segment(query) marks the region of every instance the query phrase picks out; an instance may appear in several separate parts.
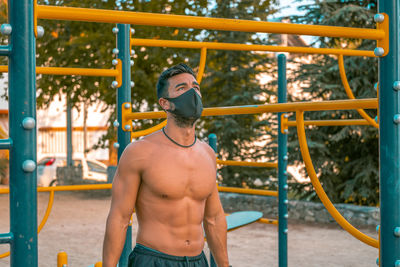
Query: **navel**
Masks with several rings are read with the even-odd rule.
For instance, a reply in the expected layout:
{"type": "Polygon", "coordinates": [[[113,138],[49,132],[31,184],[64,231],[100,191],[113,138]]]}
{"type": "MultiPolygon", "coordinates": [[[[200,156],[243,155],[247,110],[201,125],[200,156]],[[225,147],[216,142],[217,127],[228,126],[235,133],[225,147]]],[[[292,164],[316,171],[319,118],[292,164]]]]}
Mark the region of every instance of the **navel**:
{"type": "Polygon", "coordinates": [[[185,243],[188,247],[190,244],[190,240],[186,240],[185,243]]]}
{"type": "Polygon", "coordinates": [[[168,198],[168,195],[164,194],[162,194],[162,198],[168,198]]]}

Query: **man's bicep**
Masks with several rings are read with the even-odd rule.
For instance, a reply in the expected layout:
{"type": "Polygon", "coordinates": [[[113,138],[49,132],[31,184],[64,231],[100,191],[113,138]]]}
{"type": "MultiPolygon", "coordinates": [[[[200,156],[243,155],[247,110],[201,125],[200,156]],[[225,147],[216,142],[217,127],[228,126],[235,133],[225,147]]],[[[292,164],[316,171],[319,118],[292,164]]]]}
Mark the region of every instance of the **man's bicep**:
{"type": "Polygon", "coordinates": [[[224,213],[220,200],[217,185],[215,184],[213,191],[207,199],[206,201],[205,210],[205,219],[215,217],[224,213]]]}
{"type": "Polygon", "coordinates": [[[125,218],[130,217],[133,212],[140,184],[140,171],[135,164],[131,162],[129,158],[129,153],[122,156],[115,175],[113,183],[112,194],[112,200],[111,207],[112,211],[118,213],[125,218]]]}

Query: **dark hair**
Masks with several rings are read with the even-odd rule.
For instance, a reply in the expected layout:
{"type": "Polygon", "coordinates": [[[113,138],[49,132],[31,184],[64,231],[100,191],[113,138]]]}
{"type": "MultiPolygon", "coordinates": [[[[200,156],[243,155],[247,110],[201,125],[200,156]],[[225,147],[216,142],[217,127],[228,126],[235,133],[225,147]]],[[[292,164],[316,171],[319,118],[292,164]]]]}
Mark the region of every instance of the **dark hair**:
{"type": "Polygon", "coordinates": [[[169,84],[168,79],[172,77],[183,73],[187,73],[193,75],[196,79],[196,76],[194,72],[190,67],[183,63],[181,63],[167,69],[167,70],[163,71],[159,77],[157,84],[157,96],[159,100],[162,97],[168,97],[168,90],[169,84]]]}

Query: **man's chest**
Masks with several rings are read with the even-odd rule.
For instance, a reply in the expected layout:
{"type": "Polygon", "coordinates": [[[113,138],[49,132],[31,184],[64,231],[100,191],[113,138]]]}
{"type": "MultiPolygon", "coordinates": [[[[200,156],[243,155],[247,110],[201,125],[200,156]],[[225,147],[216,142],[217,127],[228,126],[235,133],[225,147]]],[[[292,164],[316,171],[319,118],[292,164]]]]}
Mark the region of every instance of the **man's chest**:
{"type": "Polygon", "coordinates": [[[184,197],[188,197],[199,200],[205,199],[211,193],[216,181],[216,172],[213,161],[209,156],[201,153],[164,153],[158,157],[153,159],[149,167],[143,172],[142,183],[153,193],[163,198],[172,199],[179,199],[184,197]]]}

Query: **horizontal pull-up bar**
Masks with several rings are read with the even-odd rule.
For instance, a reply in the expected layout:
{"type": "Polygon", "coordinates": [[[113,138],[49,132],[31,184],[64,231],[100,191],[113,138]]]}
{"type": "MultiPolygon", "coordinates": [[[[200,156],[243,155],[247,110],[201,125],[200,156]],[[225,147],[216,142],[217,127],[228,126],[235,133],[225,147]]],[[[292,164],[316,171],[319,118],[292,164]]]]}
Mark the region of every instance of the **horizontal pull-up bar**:
{"type": "MultiPolygon", "coordinates": [[[[115,69],[107,69],[85,68],[77,68],[55,67],[36,67],[36,74],[57,75],[67,75],[86,76],[109,77],[115,77],[117,83],[117,87],[120,87],[122,84],[122,63],[119,58],[115,69]]],[[[8,66],[4,65],[0,65],[0,73],[4,72],[8,72],[8,66]]]]}
{"type": "MultiPolygon", "coordinates": [[[[325,101],[312,101],[302,102],[282,103],[276,104],[254,105],[223,107],[205,108],[203,111],[202,116],[211,116],[232,115],[255,114],[274,112],[314,111],[331,110],[347,110],[363,108],[364,109],[378,109],[378,102],[376,98],[372,99],[345,100],[325,101]]],[[[131,110],[124,107],[125,102],[122,106],[122,121],[123,125],[127,124],[129,120],[138,119],[153,119],[166,118],[166,114],[164,111],[150,112],[138,112],[132,113],[131,110]]]]}
{"type": "Polygon", "coordinates": [[[385,39],[385,31],[378,29],[354,28],[344,27],[295,24],[272,22],[231,19],[200,17],[182,15],[160,14],[152,13],[106,10],[83,8],[64,7],[41,5],[37,5],[37,17],[41,19],[65,20],[109,23],[115,23],[141,25],[174,27],[213,30],[235,31],[248,32],[260,32],[282,34],[311,35],[313,36],[336,37],[355,38],[377,40],[385,39]]]}
{"type": "MultiPolygon", "coordinates": [[[[358,125],[369,125],[371,124],[367,121],[363,119],[348,119],[346,120],[312,120],[306,121],[305,120],[304,125],[321,126],[339,126],[358,125]]],[[[298,126],[296,121],[287,121],[287,126],[294,127],[298,126]]]]}
{"type": "Polygon", "coordinates": [[[217,164],[219,164],[229,166],[239,166],[258,167],[276,168],[278,167],[278,163],[274,162],[253,162],[243,161],[225,160],[221,160],[217,159],[217,164]]]}
{"type": "MultiPolygon", "coordinates": [[[[117,77],[118,75],[118,70],[114,69],[106,69],[84,68],[75,68],[53,67],[36,67],[36,73],[38,74],[59,75],[70,75],[91,76],[117,77]]],[[[0,72],[8,72],[8,66],[0,66],[0,72]]]]}
{"type": "Polygon", "coordinates": [[[278,196],[278,192],[276,191],[267,190],[257,189],[248,189],[244,188],[228,187],[218,186],[218,191],[221,192],[226,192],[242,194],[256,195],[271,196],[277,197],[278,196]]]}
{"type": "Polygon", "coordinates": [[[151,39],[131,38],[131,46],[163,47],[180,48],[186,48],[199,49],[204,48],[218,50],[248,51],[258,51],[281,52],[295,53],[314,54],[327,54],[332,55],[332,54],[348,56],[357,56],[376,57],[373,51],[362,50],[340,49],[319,48],[305,47],[293,47],[281,46],[263,45],[241,44],[227,43],[209,42],[187,41],[165,40],[155,39],[151,39]]]}

